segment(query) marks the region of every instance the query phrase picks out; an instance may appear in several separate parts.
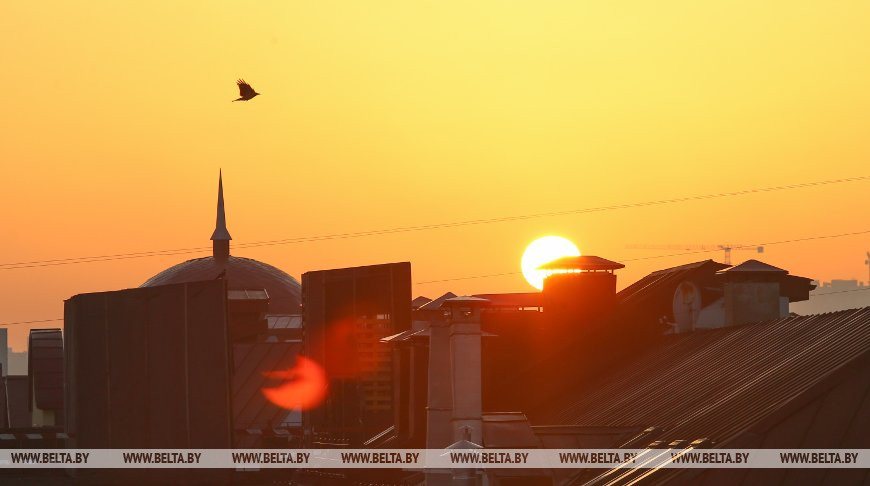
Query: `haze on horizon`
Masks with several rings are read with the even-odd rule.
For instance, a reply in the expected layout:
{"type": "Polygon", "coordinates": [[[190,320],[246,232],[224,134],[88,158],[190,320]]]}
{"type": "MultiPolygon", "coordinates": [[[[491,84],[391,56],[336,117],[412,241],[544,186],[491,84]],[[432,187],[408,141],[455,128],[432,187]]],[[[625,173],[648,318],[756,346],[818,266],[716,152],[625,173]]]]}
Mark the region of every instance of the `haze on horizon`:
{"type": "MultiPolygon", "coordinates": [[[[239,2],[8,2],[0,19],[3,113],[0,119],[0,162],[3,176],[0,261],[8,262],[206,246],[213,227],[218,168],[223,169],[229,229],[238,243],[571,209],[865,175],[870,157],[870,2],[751,2],[504,2],[488,0],[476,2],[306,2],[262,1],[240,7],[239,2]],[[263,95],[245,103],[234,103],[236,78],[247,78],[263,95]]],[[[521,252],[536,237],[552,234],[570,238],[583,252],[617,260],[662,253],[625,249],[627,243],[755,243],[867,229],[868,183],[862,182],[698,202],[373,237],[233,250],[233,254],[266,261],[298,277],[307,270],[406,260],[413,263],[414,281],[518,271],[521,252]]],[[[62,300],[78,293],[134,287],[159,271],[194,254],[0,271],[0,323],[61,316],[62,300]]],[[[863,259],[870,239],[864,236],[769,247],[763,260],[816,279],[867,278],[863,259]]],[[[415,286],[414,295],[531,290],[520,274],[415,286]]],[[[617,273],[622,287],[652,270],[721,254],[633,261],[617,273]]],[[[16,351],[25,348],[28,326],[10,327],[10,343],[16,351]]],[[[735,261],[756,255],[736,252],[735,261]]]]}

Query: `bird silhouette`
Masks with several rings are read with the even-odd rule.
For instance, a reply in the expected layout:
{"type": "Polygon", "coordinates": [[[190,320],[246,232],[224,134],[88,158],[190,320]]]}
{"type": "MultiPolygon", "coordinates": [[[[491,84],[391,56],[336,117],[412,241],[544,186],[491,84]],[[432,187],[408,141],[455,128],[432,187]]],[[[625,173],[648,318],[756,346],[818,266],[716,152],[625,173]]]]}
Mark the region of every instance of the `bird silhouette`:
{"type": "Polygon", "coordinates": [[[237,84],[239,88],[240,96],[238,99],[232,101],[247,101],[260,94],[255,91],[249,84],[242,79],[237,80],[237,84]]]}

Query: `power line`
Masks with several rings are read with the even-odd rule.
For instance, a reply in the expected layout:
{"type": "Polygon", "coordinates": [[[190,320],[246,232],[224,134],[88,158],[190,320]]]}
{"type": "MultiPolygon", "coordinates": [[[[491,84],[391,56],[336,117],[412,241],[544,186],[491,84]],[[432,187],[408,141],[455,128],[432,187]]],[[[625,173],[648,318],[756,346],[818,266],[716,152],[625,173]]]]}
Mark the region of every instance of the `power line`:
{"type": "MultiPolygon", "coordinates": [[[[63,318],[57,318],[53,319],[47,319],[26,321],[22,321],[6,323],[0,323],[0,327],[6,327],[16,325],[21,325],[39,323],[59,321],[63,321],[63,318]]],[[[828,292],[817,294],[810,294],[810,298],[824,297],[830,295],[844,293],[860,291],[865,291],[870,290],[870,287],[863,288],[843,290],[839,291],[828,292]]],[[[518,273],[519,272],[514,272],[510,274],[518,273]]],[[[507,275],[506,273],[501,275],[507,275]]]]}
{"type": "MultiPolygon", "coordinates": [[[[440,229],[515,221],[617,210],[739,196],[760,193],[815,187],[842,183],[868,181],[870,176],[853,177],[774,186],[708,194],[612,205],[520,215],[400,227],[364,231],[310,236],[236,244],[236,249],[242,249],[269,246],[355,238],[440,229]]],[[[128,259],[208,252],[208,247],[185,248],[103,255],[5,263],[0,263],[0,270],[8,270],[128,259]]]]}
{"type": "MultiPolygon", "coordinates": [[[[758,246],[770,246],[774,245],[808,241],[861,235],[870,233],[870,229],[852,232],[829,235],[824,235],[761,243],[749,245],[736,246],[733,248],[750,248],[758,246]]],[[[418,285],[463,280],[515,275],[522,273],[516,271],[482,275],[451,278],[418,282],[414,283],[418,285]]],[[[689,255],[693,254],[713,252],[719,251],[719,249],[708,249],[665,255],[660,255],[627,259],[622,261],[633,261],[689,255]]],[[[53,319],[47,319],[24,321],[5,323],[0,323],[0,327],[60,321],[64,318],[55,318],[53,319]]],[[[870,286],[866,288],[844,290],[812,295],[810,297],[816,297],[847,292],[870,290],[870,286]]]]}
{"type": "MultiPolygon", "coordinates": [[[[829,235],[825,235],[808,237],[746,245],[734,246],[733,249],[748,248],[752,248],[760,246],[769,246],[799,242],[861,235],[864,234],[870,234],[870,229],[858,231],[829,235]]],[[[516,271],[510,272],[480,275],[449,278],[435,280],[416,282],[415,285],[420,285],[472,279],[488,278],[501,276],[516,275],[523,272],[516,271]]],[[[684,252],[665,255],[655,255],[651,256],[626,259],[620,259],[625,262],[682,256],[721,251],[717,248],[684,252]]]]}

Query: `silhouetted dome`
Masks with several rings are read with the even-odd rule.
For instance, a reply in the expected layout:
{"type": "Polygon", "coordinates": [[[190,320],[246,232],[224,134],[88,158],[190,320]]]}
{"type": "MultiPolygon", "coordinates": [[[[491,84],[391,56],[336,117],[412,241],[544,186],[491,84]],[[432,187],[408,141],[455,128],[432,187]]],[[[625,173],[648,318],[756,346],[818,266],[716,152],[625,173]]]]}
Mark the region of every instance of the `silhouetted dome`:
{"type": "Polygon", "coordinates": [[[271,314],[295,314],[300,312],[301,294],[301,287],[298,281],[285,272],[271,265],[252,259],[229,255],[229,243],[231,237],[226,227],[223,196],[222,177],[219,177],[219,185],[216,228],[211,238],[214,244],[212,256],[188,260],[168,268],[155,275],[140,286],[144,287],[207,280],[212,280],[220,276],[226,280],[230,290],[247,290],[266,289],[270,299],[268,311],[271,314]]]}
{"type": "Polygon", "coordinates": [[[141,287],[207,280],[211,280],[218,276],[222,271],[226,270],[225,278],[230,289],[237,290],[265,289],[269,294],[269,314],[295,314],[299,312],[299,306],[302,289],[295,279],[282,270],[254,259],[231,256],[224,262],[210,256],[186,261],[170,267],[147,280],[141,287]]]}

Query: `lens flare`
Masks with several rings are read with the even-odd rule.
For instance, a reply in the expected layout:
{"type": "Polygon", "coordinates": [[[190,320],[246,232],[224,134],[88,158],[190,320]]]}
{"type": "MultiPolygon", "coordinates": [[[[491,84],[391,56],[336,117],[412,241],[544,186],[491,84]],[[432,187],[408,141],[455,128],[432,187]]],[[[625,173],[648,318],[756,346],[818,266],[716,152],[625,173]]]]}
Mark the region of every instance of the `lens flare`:
{"type": "Polygon", "coordinates": [[[326,373],[322,367],[314,361],[303,356],[298,356],[295,365],[290,369],[265,372],[264,376],[271,378],[279,379],[283,381],[280,385],[273,387],[263,387],[260,392],[272,403],[287,410],[309,410],[319,405],[325,399],[328,388],[328,382],[326,373]]]}
{"type": "Polygon", "coordinates": [[[546,236],[537,239],[530,244],[526,249],[522,257],[521,262],[522,273],[530,285],[538,289],[543,289],[544,271],[536,270],[536,268],[544,264],[566,256],[580,256],[580,251],[571,241],[565,238],[557,236],[546,236]]]}

